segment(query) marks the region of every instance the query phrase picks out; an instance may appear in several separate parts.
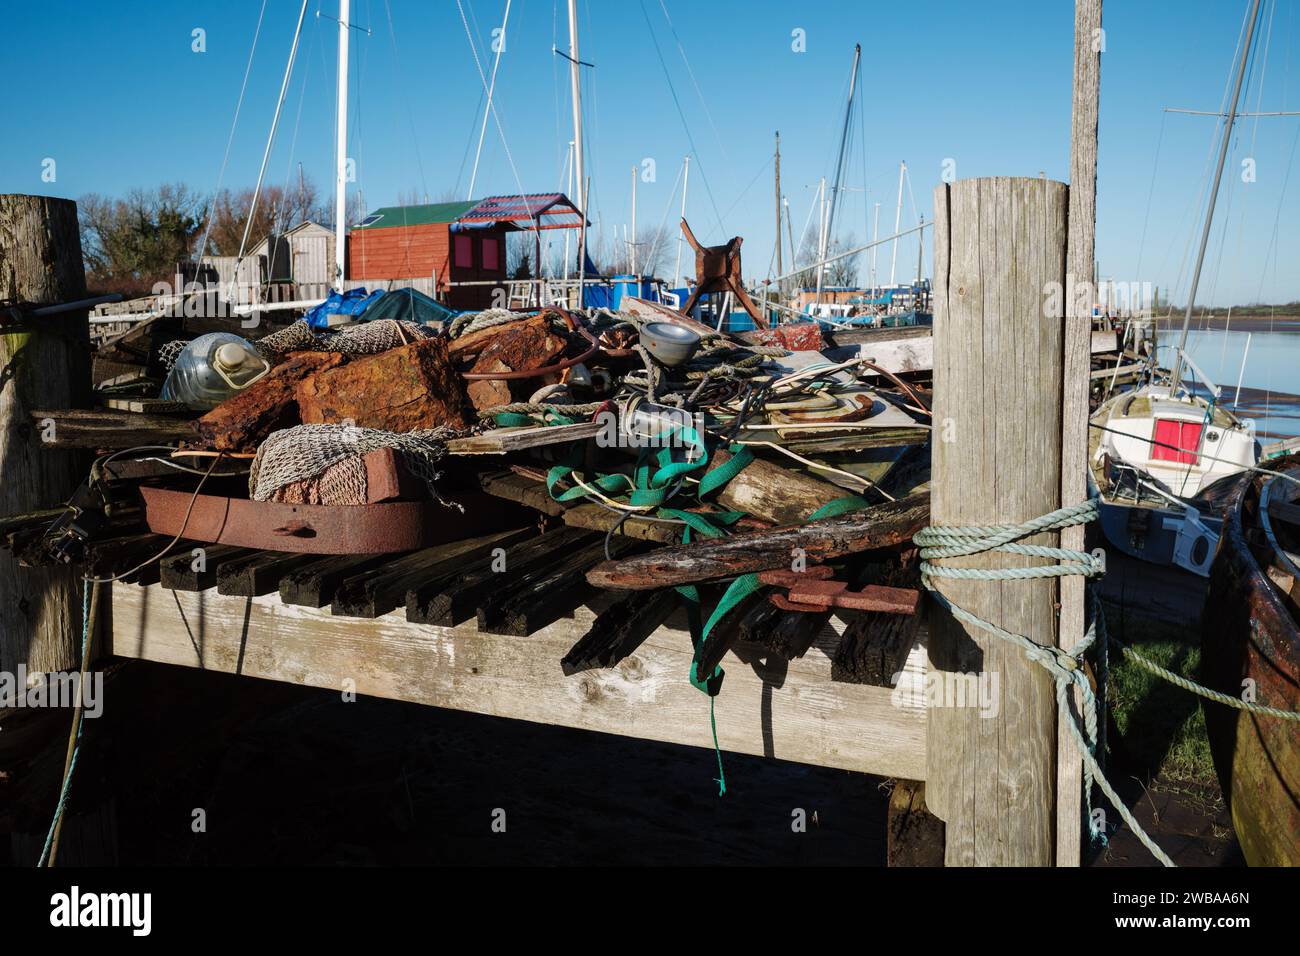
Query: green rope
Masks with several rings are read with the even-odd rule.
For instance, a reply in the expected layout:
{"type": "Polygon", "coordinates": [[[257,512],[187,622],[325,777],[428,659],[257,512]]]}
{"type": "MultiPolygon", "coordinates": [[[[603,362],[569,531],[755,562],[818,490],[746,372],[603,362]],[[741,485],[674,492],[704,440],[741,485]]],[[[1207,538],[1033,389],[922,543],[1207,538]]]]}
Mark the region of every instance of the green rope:
{"type": "MultiPolygon", "coordinates": [[[[78,757],[84,726],[84,720],[78,724],[71,758],[68,764],[62,783],[54,815],[37,864],[38,868],[47,867],[55,833],[65,813],[70,793],[70,788],[78,757]]],[[[87,659],[91,629],[91,617],[90,612],[92,583],[87,581],[83,583],[83,620],[82,653],[83,671],[88,666],[87,659]]],[[[79,687],[79,691],[84,693],[84,689],[79,687]]]]}
{"type": "Polygon", "coordinates": [[[1287,720],[1300,722],[1300,712],[1285,710],[1245,701],[1237,697],[1217,691],[1170,671],[1140,654],[1132,648],[1111,636],[1110,641],[1120,647],[1125,657],[1141,668],[1173,684],[1201,697],[1224,705],[1251,713],[1287,720]]]}

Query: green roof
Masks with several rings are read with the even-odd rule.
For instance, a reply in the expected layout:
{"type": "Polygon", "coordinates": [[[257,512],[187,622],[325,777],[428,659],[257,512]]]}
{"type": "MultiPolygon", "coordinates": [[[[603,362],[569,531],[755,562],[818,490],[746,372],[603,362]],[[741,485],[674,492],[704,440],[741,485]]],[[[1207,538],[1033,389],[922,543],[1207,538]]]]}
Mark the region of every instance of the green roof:
{"type": "Polygon", "coordinates": [[[370,213],[356,229],[374,229],[401,226],[411,226],[454,222],[476,205],[478,200],[407,206],[382,207],[370,213]]]}

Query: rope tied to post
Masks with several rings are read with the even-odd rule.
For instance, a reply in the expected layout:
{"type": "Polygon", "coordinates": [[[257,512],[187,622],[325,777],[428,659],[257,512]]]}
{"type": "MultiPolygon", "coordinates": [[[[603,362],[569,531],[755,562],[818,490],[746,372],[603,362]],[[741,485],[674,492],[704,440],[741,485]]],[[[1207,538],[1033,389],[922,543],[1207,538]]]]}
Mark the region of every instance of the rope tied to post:
{"type": "Polygon", "coordinates": [[[1146,833],[1106,778],[1099,760],[1098,700],[1081,666],[1083,654],[1097,644],[1100,668],[1105,669],[1107,636],[1099,597],[1092,592],[1092,619],[1082,639],[1070,650],[1040,644],[1024,636],[1012,633],[959,607],[937,590],[934,578],[970,580],[1022,580],[1079,574],[1091,579],[1105,573],[1104,554],[1017,543],[1022,537],[1090,522],[1099,516],[1098,500],[1091,499],[1018,524],[964,527],[926,527],[912,538],[920,550],[922,584],[952,616],[1022,650],[1028,659],[1041,666],[1052,676],[1060,718],[1069,729],[1083,761],[1089,832],[1095,840],[1106,840],[1091,811],[1092,785],[1099,787],[1133,832],[1161,863],[1172,868],[1175,864],[1146,833]],[[972,569],[932,564],[933,560],[986,553],[997,552],[1054,560],[1058,563],[1031,567],[972,569]],[[1070,706],[1070,687],[1078,689],[1083,727],[1070,706]]]}

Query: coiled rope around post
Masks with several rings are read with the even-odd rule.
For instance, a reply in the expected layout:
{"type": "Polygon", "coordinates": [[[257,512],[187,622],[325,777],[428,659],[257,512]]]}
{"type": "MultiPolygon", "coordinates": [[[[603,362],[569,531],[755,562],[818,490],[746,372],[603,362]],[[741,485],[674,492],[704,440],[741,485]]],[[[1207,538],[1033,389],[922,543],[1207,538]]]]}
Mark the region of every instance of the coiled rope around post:
{"type": "Polygon", "coordinates": [[[935,586],[934,577],[968,580],[1021,580],[1078,574],[1094,578],[1105,572],[1102,555],[1065,549],[1016,543],[1021,537],[1089,522],[1098,516],[1098,504],[1094,498],[1015,525],[968,527],[928,527],[915,534],[913,541],[920,549],[922,582],[938,603],[957,619],[981,629],[1000,640],[1018,646],[1030,660],[1045,668],[1053,678],[1060,719],[1069,727],[1084,764],[1089,827],[1094,837],[1104,837],[1091,818],[1091,784],[1096,783],[1144,846],[1166,867],[1176,865],[1142,828],[1106,778],[1097,756],[1098,734],[1097,700],[1081,666],[1083,654],[1095,643],[1099,627],[1105,641],[1105,626],[1098,598],[1093,593],[1093,619],[1083,639],[1068,651],[1040,644],[984,620],[949,601],[935,586]],[[1050,559],[1059,563],[1034,567],[978,569],[937,566],[932,560],[985,553],[998,552],[1050,559]],[[1079,690],[1084,727],[1080,727],[1068,703],[1071,685],[1079,690]]]}
{"type": "MultiPolygon", "coordinates": [[[[1090,812],[1092,783],[1099,787],[1142,843],[1167,867],[1175,865],[1138,824],[1105,776],[1097,755],[1104,755],[1104,722],[1097,719],[1098,700],[1081,668],[1082,654],[1097,644],[1100,686],[1105,687],[1108,643],[1113,642],[1133,664],[1200,697],[1240,710],[1284,720],[1300,721],[1300,713],[1246,701],[1207,687],[1164,668],[1107,633],[1099,596],[1092,590],[1092,621],[1081,641],[1069,652],[1037,643],[984,620],[949,601],[933,584],[932,578],[971,580],[1018,580],[1079,574],[1095,578],[1105,573],[1104,560],[1100,552],[1088,553],[1051,547],[1016,543],[1021,537],[1090,522],[1099,515],[1099,503],[1094,499],[1015,525],[924,528],[913,537],[920,550],[922,582],[940,604],[957,619],[977,627],[999,639],[1020,647],[1029,659],[1043,666],[1053,677],[1060,714],[1074,738],[1085,765],[1085,796],[1090,812]],[[937,566],[930,561],[994,551],[1055,560],[1058,564],[1017,568],[984,569],[937,566]],[[1069,686],[1079,688],[1084,726],[1082,730],[1069,707],[1069,686]]],[[[1089,811],[1089,828],[1094,838],[1103,838],[1089,811]]]]}

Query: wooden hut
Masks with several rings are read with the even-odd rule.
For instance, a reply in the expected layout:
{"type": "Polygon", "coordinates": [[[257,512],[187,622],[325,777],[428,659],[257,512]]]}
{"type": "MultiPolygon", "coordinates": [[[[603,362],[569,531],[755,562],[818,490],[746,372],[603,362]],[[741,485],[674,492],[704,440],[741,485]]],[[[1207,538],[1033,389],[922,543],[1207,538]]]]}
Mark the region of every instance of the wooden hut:
{"type": "Polygon", "coordinates": [[[581,228],[582,215],[562,193],[486,197],[486,199],[411,206],[384,207],[373,212],[348,233],[347,276],[353,280],[434,277],[439,297],[456,309],[482,309],[493,305],[493,292],[507,280],[506,257],[506,235],[513,231],[527,231],[539,236],[542,229],[581,228]]]}

